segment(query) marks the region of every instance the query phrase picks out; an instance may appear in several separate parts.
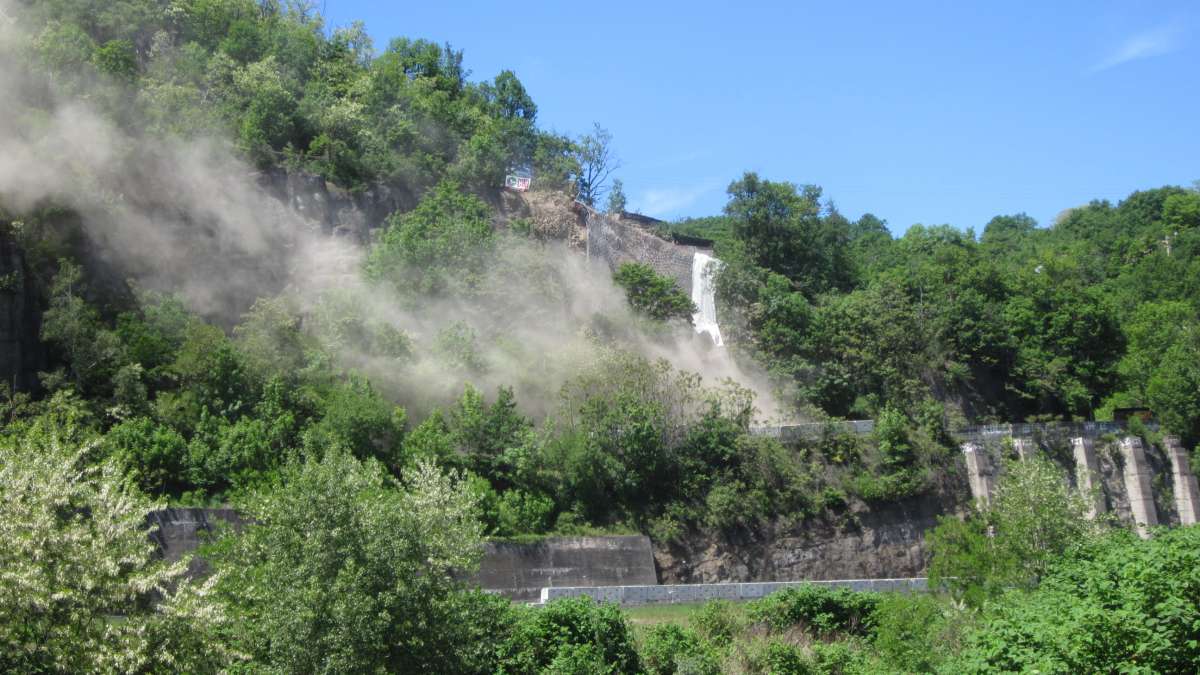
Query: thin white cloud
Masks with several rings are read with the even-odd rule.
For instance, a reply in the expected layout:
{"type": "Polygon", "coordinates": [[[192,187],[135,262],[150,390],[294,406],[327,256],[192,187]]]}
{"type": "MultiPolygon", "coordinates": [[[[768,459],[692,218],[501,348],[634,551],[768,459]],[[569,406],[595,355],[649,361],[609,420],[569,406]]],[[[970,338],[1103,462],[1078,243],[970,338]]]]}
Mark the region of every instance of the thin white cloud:
{"type": "Polygon", "coordinates": [[[646,189],[640,193],[633,203],[637,210],[644,214],[656,217],[665,217],[673,215],[690,206],[704,196],[712,192],[720,187],[720,181],[709,180],[699,184],[688,186],[671,186],[646,189]]]}
{"type": "Polygon", "coordinates": [[[1182,46],[1181,32],[1177,26],[1164,26],[1136,34],[1125,40],[1105,58],[1091,67],[1090,72],[1094,73],[1106,70],[1134,61],[1149,58],[1166,54],[1176,50],[1182,46]]]}

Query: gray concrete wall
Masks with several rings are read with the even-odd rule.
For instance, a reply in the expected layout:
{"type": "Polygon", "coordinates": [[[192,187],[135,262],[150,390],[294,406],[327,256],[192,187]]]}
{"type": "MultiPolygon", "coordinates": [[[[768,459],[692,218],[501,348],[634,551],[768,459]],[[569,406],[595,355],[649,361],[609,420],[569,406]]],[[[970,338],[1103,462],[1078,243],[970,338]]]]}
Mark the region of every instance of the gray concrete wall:
{"type": "Polygon", "coordinates": [[[1095,451],[1093,438],[1085,436],[1079,436],[1071,439],[1075,468],[1076,487],[1089,503],[1089,516],[1094,519],[1098,515],[1107,511],[1107,506],[1105,496],[1101,486],[1101,476],[1099,462],[1095,451]]]}
{"type": "MultiPolygon", "coordinates": [[[[193,552],[206,541],[209,536],[223,526],[240,528],[247,522],[246,518],[236,511],[228,508],[169,508],[150,512],[147,516],[147,524],[152,528],[150,537],[158,546],[161,553],[166,560],[174,562],[193,552]]],[[[193,559],[189,565],[189,574],[196,575],[203,574],[206,569],[205,563],[199,559],[193,559]]]]}
{"type": "Polygon", "coordinates": [[[981,507],[989,506],[995,491],[995,470],[991,456],[987,449],[980,444],[972,442],[962,443],[961,450],[965,459],[969,485],[974,501],[981,507]]]}
{"type": "Polygon", "coordinates": [[[1164,439],[1164,445],[1171,465],[1173,492],[1174,500],[1180,523],[1184,525],[1192,525],[1200,522],[1200,489],[1196,475],[1191,471],[1189,456],[1177,437],[1169,436],[1164,439]]]}
{"type": "Polygon", "coordinates": [[[653,585],[658,583],[651,542],[645,535],[602,537],[554,537],[531,543],[487,542],[480,570],[472,579],[483,588],[497,592],[516,600],[535,600],[542,587],[573,586],[653,585]]]}
{"type": "Polygon", "coordinates": [[[700,250],[711,253],[711,249],[679,244],[664,240],[633,223],[625,222],[589,210],[585,218],[587,233],[587,254],[590,259],[603,260],[614,271],[624,262],[638,262],[647,264],[660,274],[674,279],[682,291],[690,296],[692,292],[692,272],[694,253],[700,250]]]}
{"type": "Polygon", "coordinates": [[[1125,437],[1120,440],[1120,447],[1124,462],[1124,481],[1131,509],[1138,532],[1143,537],[1148,536],[1148,528],[1158,525],[1158,517],[1153,495],[1151,474],[1141,439],[1136,437],[1125,437]]]}
{"type": "Polygon", "coordinates": [[[869,591],[922,592],[927,590],[927,580],[923,578],[900,578],[896,579],[868,579],[780,582],[761,582],[671,585],[632,585],[597,587],[558,587],[541,589],[539,600],[543,603],[563,598],[586,596],[598,601],[629,605],[661,603],[695,603],[718,599],[737,601],[755,600],[785,589],[810,585],[843,588],[859,591],[869,591]]]}

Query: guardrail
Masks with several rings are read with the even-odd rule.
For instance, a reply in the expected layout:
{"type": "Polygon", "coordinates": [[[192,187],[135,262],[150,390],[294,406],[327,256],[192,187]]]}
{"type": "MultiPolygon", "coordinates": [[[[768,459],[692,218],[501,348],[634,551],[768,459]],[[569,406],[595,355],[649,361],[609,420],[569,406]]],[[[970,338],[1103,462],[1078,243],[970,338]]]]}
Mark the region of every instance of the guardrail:
{"type": "Polygon", "coordinates": [[[541,589],[540,602],[544,603],[561,598],[588,596],[599,602],[612,602],[620,605],[696,603],[716,599],[743,601],[761,598],[784,589],[809,585],[843,588],[858,591],[924,592],[928,589],[927,578],[910,578],[827,580],[778,582],[746,582],[734,583],[610,586],[588,587],[550,587],[541,589]]]}

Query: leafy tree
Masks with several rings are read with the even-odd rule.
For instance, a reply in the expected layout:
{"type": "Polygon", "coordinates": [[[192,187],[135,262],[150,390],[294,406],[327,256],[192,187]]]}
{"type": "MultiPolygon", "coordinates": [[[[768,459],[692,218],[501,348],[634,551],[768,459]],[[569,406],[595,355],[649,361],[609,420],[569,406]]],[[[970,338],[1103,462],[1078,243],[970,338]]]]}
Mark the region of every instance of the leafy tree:
{"type": "Polygon", "coordinates": [[[124,422],[111,429],[104,439],[103,445],[118,463],[135,479],[142,489],[152,494],[179,494],[189,485],[185,478],[189,468],[188,442],[175,430],[143,417],[124,422]]]}
{"type": "Polygon", "coordinates": [[[1125,530],[1118,531],[1054,563],[1036,591],[1012,590],[984,608],[976,628],[968,634],[962,655],[947,665],[954,672],[1054,672],[1192,672],[1200,667],[1200,613],[1195,600],[1200,591],[1200,528],[1190,527],[1158,532],[1153,539],[1142,540],[1125,530]]]}
{"type": "Polygon", "coordinates": [[[754,264],[783,275],[810,296],[823,291],[848,287],[851,281],[849,274],[852,268],[847,261],[848,225],[843,218],[822,217],[820,201],[821,189],[810,184],[802,189],[791,183],[778,183],[760,179],[756,173],[748,172],[728,187],[730,199],[725,210],[733,225],[733,233],[745,247],[746,253],[754,264]]]}
{"type": "Polygon", "coordinates": [[[129,40],[112,40],[98,47],[95,51],[92,58],[98,70],[120,80],[131,81],[137,76],[138,68],[134,46],[129,40]]]}
{"type": "Polygon", "coordinates": [[[365,378],[355,375],[345,382],[334,385],[325,395],[320,405],[318,419],[306,433],[305,443],[315,454],[320,447],[338,447],[346,450],[359,459],[375,458],[389,467],[398,469],[403,463],[401,448],[406,422],[406,414],[403,408],[395,406],[378,393],[365,378]]]}
{"type": "Polygon", "coordinates": [[[216,672],[232,658],[218,634],[228,620],[223,608],[211,598],[212,581],[196,586],[183,578],[188,560],[169,565],[158,558],[146,525],[147,512],[160,507],[143,496],[113,460],[99,460],[95,442],[76,444],[67,440],[78,432],[45,419],[20,437],[0,437],[0,536],[5,541],[0,558],[0,668],[8,672],[216,672]]]}
{"type": "Polygon", "coordinates": [[[626,262],[621,265],[613,276],[615,283],[625,289],[628,301],[635,310],[657,320],[666,320],[674,318],[689,319],[697,310],[690,298],[680,289],[673,279],[659,274],[649,265],[642,263],[626,262]]]}
{"type": "Polygon", "coordinates": [[[61,348],[67,360],[72,381],[83,394],[104,395],[115,373],[125,361],[125,355],[119,337],[104,326],[97,310],[84,299],[85,288],[82,268],[67,261],[63,261],[50,289],[50,304],[43,317],[41,338],[61,348]]]}
{"type": "Polygon", "coordinates": [[[478,281],[484,258],[493,245],[493,234],[489,221],[488,207],[476,197],[461,193],[455,183],[443,182],[422,200],[418,207],[409,213],[392,215],[378,245],[372,249],[367,265],[368,273],[377,279],[388,281],[403,293],[421,294],[471,289],[478,281]]]}
{"type": "Polygon", "coordinates": [[[235,645],[266,666],[294,672],[463,671],[462,639],[474,629],[462,603],[457,575],[474,567],[480,554],[480,526],[474,515],[474,501],[454,479],[426,463],[405,472],[403,488],[396,487],[377,463],[359,461],[336,450],[285,471],[280,489],[255,495],[243,508],[256,524],[224,540],[212,556],[222,574],[217,589],[236,611],[235,645]]]}
{"type": "Polygon", "coordinates": [[[606,211],[607,213],[619,216],[625,212],[627,206],[623,183],[620,179],[614,179],[609,193],[606,211]]]}
{"type": "Polygon", "coordinates": [[[975,606],[1011,587],[1034,588],[1057,559],[1070,549],[1094,539],[1098,533],[1097,525],[1088,518],[1089,509],[1087,499],[1073,491],[1065,482],[1057,467],[1045,459],[1036,458],[1024,461],[1008,463],[990,506],[962,521],[945,516],[928,536],[932,559],[929,570],[930,582],[934,587],[943,585],[975,606]]]}

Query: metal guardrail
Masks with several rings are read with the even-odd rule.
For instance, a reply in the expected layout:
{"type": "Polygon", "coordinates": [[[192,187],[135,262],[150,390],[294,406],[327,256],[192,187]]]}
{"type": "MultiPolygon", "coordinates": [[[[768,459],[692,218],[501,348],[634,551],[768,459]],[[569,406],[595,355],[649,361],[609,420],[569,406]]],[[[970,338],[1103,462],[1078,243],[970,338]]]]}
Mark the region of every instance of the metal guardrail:
{"type": "Polygon", "coordinates": [[[817,586],[848,589],[861,592],[923,592],[928,590],[927,578],[911,578],[859,579],[837,580],[816,580],[781,582],[741,582],[704,584],[601,586],[591,587],[543,587],[540,592],[540,604],[563,598],[586,596],[600,602],[610,602],[622,605],[696,603],[716,599],[740,601],[755,600],[788,588],[807,586],[817,586]]]}

